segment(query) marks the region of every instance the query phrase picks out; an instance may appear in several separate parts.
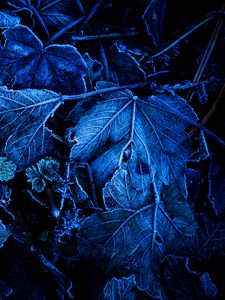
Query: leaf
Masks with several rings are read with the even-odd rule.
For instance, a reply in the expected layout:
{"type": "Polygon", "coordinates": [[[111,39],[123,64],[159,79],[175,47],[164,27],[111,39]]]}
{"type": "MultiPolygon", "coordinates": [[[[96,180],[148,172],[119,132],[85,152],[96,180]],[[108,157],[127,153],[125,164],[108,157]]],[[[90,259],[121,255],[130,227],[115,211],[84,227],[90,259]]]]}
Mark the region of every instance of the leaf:
{"type": "Polygon", "coordinates": [[[208,195],[209,201],[210,201],[215,212],[216,216],[222,216],[223,213],[225,209],[225,169],[223,164],[215,162],[210,163],[208,178],[209,182],[209,191],[208,195]]]}
{"type": "Polygon", "coordinates": [[[86,71],[86,66],[81,56],[74,46],[68,45],[51,45],[44,48],[42,43],[34,33],[27,27],[21,25],[20,24],[3,32],[6,39],[5,45],[0,51],[0,69],[4,69],[4,72],[1,77],[2,84],[6,84],[9,79],[8,78],[15,76],[13,86],[18,89],[29,88],[45,88],[66,94],[82,93],[86,89],[83,77],[86,71]]]}
{"type": "Polygon", "coordinates": [[[46,122],[62,102],[60,94],[45,90],[33,90],[29,89],[18,91],[8,90],[5,88],[0,88],[0,115],[1,121],[0,134],[0,138],[6,138],[7,140],[5,150],[8,158],[12,160],[17,165],[18,169],[22,169],[32,164],[37,160],[51,151],[51,132],[45,125],[46,122]]]}
{"type": "Polygon", "coordinates": [[[171,219],[175,221],[178,228],[187,236],[192,236],[196,233],[197,225],[196,220],[194,212],[193,207],[185,198],[181,191],[179,187],[176,183],[173,183],[173,184],[167,187],[166,186],[163,192],[162,199],[162,200],[164,204],[164,208],[167,213],[170,217],[171,219]]]}
{"type": "Polygon", "coordinates": [[[37,164],[38,169],[41,175],[47,180],[51,182],[59,182],[61,178],[59,172],[59,162],[51,157],[47,157],[45,158],[40,160],[37,164]]]}
{"type": "Polygon", "coordinates": [[[34,15],[38,14],[38,15],[46,26],[57,27],[63,27],[71,23],[74,19],[71,15],[71,1],[69,0],[43,0],[35,1],[32,4],[30,0],[9,0],[8,2],[9,4],[17,9],[22,10],[28,10],[30,11],[32,15],[34,15]]]}
{"type": "Polygon", "coordinates": [[[103,292],[104,294],[104,300],[135,300],[136,296],[134,291],[135,285],[136,287],[135,277],[136,276],[132,275],[128,277],[124,277],[120,279],[114,278],[106,284],[106,285],[103,292]]]}
{"type": "Polygon", "coordinates": [[[0,27],[1,29],[5,29],[8,28],[13,27],[18,24],[20,23],[20,18],[15,15],[16,14],[10,13],[10,14],[6,11],[0,10],[0,27]]]}
{"type": "Polygon", "coordinates": [[[156,228],[154,228],[154,222],[155,204],[150,204],[136,211],[129,209],[115,209],[95,214],[85,219],[81,226],[79,233],[79,240],[78,249],[83,256],[94,259],[101,257],[108,269],[119,268],[125,269],[135,275],[138,288],[145,291],[150,295],[154,297],[161,295],[161,285],[159,279],[159,267],[162,259],[167,252],[185,253],[188,249],[184,236],[177,227],[175,222],[170,219],[161,206],[158,209],[156,228]],[[156,237],[152,246],[154,236],[154,229],[156,237]]]}
{"type": "Polygon", "coordinates": [[[144,71],[141,67],[137,60],[130,54],[126,48],[127,47],[120,42],[121,41],[117,41],[113,44],[112,49],[112,61],[116,70],[116,73],[120,84],[127,84],[132,83],[141,82],[145,81],[146,77],[146,75],[144,71]]]}
{"type": "Polygon", "coordinates": [[[0,221],[0,247],[1,249],[4,245],[5,240],[6,241],[11,234],[9,232],[6,228],[4,224],[3,224],[1,220],[0,221]]]}
{"type": "Polygon", "coordinates": [[[210,277],[208,273],[203,274],[200,278],[201,284],[204,289],[206,294],[210,299],[214,299],[218,290],[217,289],[216,285],[212,282],[210,277]]]}
{"type": "Polygon", "coordinates": [[[103,190],[103,198],[104,204],[107,210],[114,209],[122,209],[120,208],[136,210],[141,208],[149,203],[150,198],[155,198],[151,194],[150,188],[144,192],[140,187],[141,181],[138,180],[139,190],[136,183],[132,181],[131,175],[132,169],[130,170],[129,166],[125,165],[127,166],[122,166],[116,171],[111,180],[105,186],[103,190]]]}
{"type": "Polygon", "coordinates": [[[151,0],[144,13],[143,18],[148,33],[151,37],[154,45],[157,46],[161,43],[160,42],[163,26],[163,23],[166,10],[166,0],[151,0]]]}
{"type": "Polygon", "coordinates": [[[11,180],[14,176],[16,169],[16,165],[11,161],[7,160],[7,158],[5,157],[0,157],[0,181],[7,181],[11,180]]]}
{"type": "Polygon", "coordinates": [[[38,170],[35,166],[33,166],[26,169],[26,175],[28,179],[26,180],[29,182],[31,182],[32,186],[32,190],[33,190],[39,193],[43,191],[44,190],[46,186],[46,182],[45,180],[40,174],[38,170]]]}
{"type": "Polygon", "coordinates": [[[103,72],[104,69],[102,64],[96,60],[92,59],[89,55],[88,53],[85,53],[83,57],[84,60],[87,66],[87,74],[85,77],[87,84],[90,88],[92,90],[97,81],[103,80],[104,77],[103,72]]]}
{"type": "Polygon", "coordinates": [[[225,246],[225,221],[222,219],[217,219],[207,216],[207,214],[201,214],[196,216],[198,226],[196,234],[190,240],[190,246],[192,249],[192,254],[200,260],[209,259],[213,252],[222,248],[225,246]]]}
{"type": "MultiPolygon", "coordinates": [[[[158,193],[161,182],[167,185],[176,180],[180,186],[184,194],[186,194],[186,187],[184,171],[187,159],[190,153],[188,137],[184,130],[190,124],[187,119],[196,119],[196,115],[184,99],[177,96],[165,95],[167,94],[147,97],[141,99],[135,96],[129,91],[124,91],[110,94],[105,96],[84,116],[79,121],[77,125],[69,130],[67,138],[72,147],[70,157],[72,160],[85,161],[91,161],[106,145],[111,146],[124,142],[125,146],[114,156],[114,160],[118,160],[118,167],[122,161],[125,152],[130,145],[133,154],[136,158],[135,164],[133,164],[133,171],[137,176],[141,171],[154,185],[158,193]]],[[[106,177],[108,164],[99,164],[101,171],[106,177]]],[[[95,181],[101,181],[101,178],[97,177],[95,181]]],[[[149,183],[144,189],[149,189],[149,183]]],[[[104,160],[107,163],[107,154],[104,160]]]]}
{"type": "Polygon", "coordinates": [[[123,141],[119,143],[112,146],[107,150],[100,155],[91,163],[91,167],[92,171],[95,176],[96,180],[95,179],[96,185],[96,186],[100,188],[104,187],[105,183],[109,180],[113,174],[115,170],[120,164],[120,157],[121,153],[126,145],[126,141],[123,141]]]}
{"type": "Polygon", "coordinates": [[[208,282],[204,280],[208,278],[210,280],[207,273],[201,276],[199,273],[194,272],[190,272],[188,265],[189,259],[186,257],[180,257],[168,255],[165,259],[165,264],[163,272],[162,281],[164,282],[166,293],[166,300],[182,300],[191,299],[200,300],[204,299],[209,300],[214,298],[216,292],[216,288],[214,285],[214,290],[213,292],[212,282],[208,281],[208,282]],[[210,284],[210,286],[206,287],[206,283],[210,284]]]}

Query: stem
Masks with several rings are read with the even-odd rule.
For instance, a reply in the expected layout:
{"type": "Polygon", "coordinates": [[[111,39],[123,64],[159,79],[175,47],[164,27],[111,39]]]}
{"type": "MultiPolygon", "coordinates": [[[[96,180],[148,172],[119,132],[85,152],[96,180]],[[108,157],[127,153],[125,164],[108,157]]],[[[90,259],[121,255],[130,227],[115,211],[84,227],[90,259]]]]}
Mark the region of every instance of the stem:
{"type": "Polygon", "coordinates": [[[85,27],[93,17],[96,13],[101,5],[102,5],[105,0],[99,0],[94,6],[90,12],[88,16],[83,24],[83,27],[85,27]]]}
{"type": "Polygon", "coordinates": [[[104,68],[105,77],[108,82],[109,80],[110,75],[109,70],[108,63],[105,51],[104,46],[102,42],[99,42],[100,52],[102,60],[102,61],[104,68]]]}
{"type": "MultiPolygon", "coordinates": [[[[197,71],[193,80],[193,82],[199,82],[202,76],[206,66],[209,60],[212,53],[217,40],[219,34],[222,28],[223,24],[223,20],[221,17],[217,22],[211,37],[205,52],[197,71]]],[[[192,93],[188,94],[187,99],[188,103],[189,102],[192,100],[194,93],[193,91],[192,93]]],[[[225,2],[222,9],[223,11],[225,8],[225,2]]]]}
{"type": "MultiPolygon", "coordinates": [[[[200,122],[201,125],[205,125],[209,120],[217,109],[218,109],[218,107],[222,99],[224,98],[225,94],[225,82],[221,90],[219,95],[216,100],[213,106],[210,110],[200,122]]],[[[198,132],[200,130],[197,130],[196,128],[190,132],[189,135],[192,136],[198,132]]]]}
{"type": "Polygon", "coordinates": [[[207,114],[202,120],[202,121],[199,123],[203,125],[208,122],[208,121],[211,117],[213,114],[217,109],[219,105],[219,104],[221,101],[225,96],[225,82],[224,84],[221,91],[220,92],[220,93],[215,102],[213,106],[209,112],[207,114]]]}
{"type": "Polygon", "coordinates": [[[218,20],[218,21],[215,28],[210,40],[209,44],[208,45],[205,53],[201,62],[198,70],[194,78],[193,82],[199,82],[201,77],[203,73],[207,63],[208,63],[210,57],[213,50],[218,37],[218,36],[223,24],[223,20],[218,20]]]}
{"type": "MultiPolygon", "coordinates": [[[[62,95],[61,99],[62,103],[64,101],[73,101],[77,100],[86,99],[86,98],[107,93],[119,91],[127,89],[133,89],[147,86],[152,84],[152,81],[149,81],[145,82],[128,85],[125,85],[112,87],[94,91],[89,92],[81,94],[73,95],[62,95]]],[[[149,76],[149,78],[156,77],[156,76],[168,73],[168,71],[162,71],[158,72],[149,76]]]]}
{"type": "Polygon", "coordinates": [[[85,16],[82,16],[82,17],[76,20],[62,29],[58,32],[52,37],[49,40],[47,44],[52,43],[66,32],[72,28],[73,27],[81,23],[85,18],[85,16]]]}
{"type": "Polygon", "coordinates": [[[76,1],[76,5],[81,14],[85,14],[85,12],[82,4],[80,0],[76,0],[75,3],[76,1]]]}
{"type": "Polygon", "coordinates": [[[95,207],[99,207],[99,204],[97,199],[95,187],[94,180],[91,168],[89,164],[87,163],[82,163],[78,165],[78,167],[82,167],[85,168],[88,174],[88,175],[90,186],[92,196],[92,200],[95,207]]]}
{"type": "Polygon", "coordinates": [[[49,32],[42,19],[38,12],[34,6],[32,6],[32,11],[36,17],[42,27],[48,38],[50,38],[50,36],[49,32]]]}
{"type": "Polygon", "coordinates": [[[172,48],[183,40],[188,36],[201,27],[207,23],[215,18],[215,16],[212,16],[204,20],[203,21],[196,25],[186,33],[179,38],[167,47],[161,51],[152,56],[152,58],[155,58],[166,52],[172,48]]]}
{"type": "Polygon", "coordinates": [[[151,82],[143,82],[145,83],[140,83],[129,85],[125,85],[112,87],[99,90],[88,92],[83,94],[73,95],[68,95],[62,96],[62,101],[66,101],[69,100],[71,101],[85,99],[89,97],[90,97],[103,94],[106,93],[114,92],[123,90],[128,89],[143,87],[151,84],[149,83],[151,82]]]}
{"type": "Polygon", "coordinates": [[[59,217],[59,211],[54,200],[54,198],[52,190],[50,187],[47,187],[47,193],[48,199],[50,203],[51,207],[51,211],[54,217],[57,218],[59,217]]]}
{"type": "Polygon", "coordinates": [[[87,36],[77,37],[79,36],[74,36],[71,38],[75,41],[86,41],[100,39],[106,39],[117,38],[124,37],[137,36],[141,34],[138,32],[129,32],[127,33],[115,33],[103,34],[87,36]]]}

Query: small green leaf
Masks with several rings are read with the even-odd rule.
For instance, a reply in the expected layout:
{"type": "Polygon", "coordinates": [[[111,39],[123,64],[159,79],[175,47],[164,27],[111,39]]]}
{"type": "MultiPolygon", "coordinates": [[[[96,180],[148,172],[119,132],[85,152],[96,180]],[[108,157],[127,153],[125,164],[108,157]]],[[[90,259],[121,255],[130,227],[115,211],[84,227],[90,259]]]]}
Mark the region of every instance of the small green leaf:
{"type": "Polygon", "coordinates": [[[8,181],[13,178],[14,178],[15,173],[16,169],[16,165],[11,161],[9,160],[5,157],[0,157],[0,181],[8,181]]]}

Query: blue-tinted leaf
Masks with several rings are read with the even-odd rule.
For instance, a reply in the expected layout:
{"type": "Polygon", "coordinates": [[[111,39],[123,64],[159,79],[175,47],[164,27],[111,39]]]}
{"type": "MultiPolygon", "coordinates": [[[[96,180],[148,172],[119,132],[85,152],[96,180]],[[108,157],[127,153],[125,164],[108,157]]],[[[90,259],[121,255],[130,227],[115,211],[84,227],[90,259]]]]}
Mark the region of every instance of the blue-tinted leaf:
{"type": "Polygon", "coordinates": [[[225,169],[223,164],[221,163],[219,164],[215,162],[212,162],[209,168],[209,172],[208,176],[209,182],[209,192],[208,196],[209,200],[210,201],[217,216],[221,216],[223,214],[225,207],[225,169]]]}
{"type": "MultiPolygon", "coordinates": [[[[144,207],[136,211],[129,209],[115,209],[100,213],[94,215],[85,219],[81,226],[79,233],[79,250],[82,255],[89,257],[102,257],[106,263],[108,268],[114,267],[122,267],[128,270],[135,275],[137,285],[141,290],[145,290],[150,296],[159,297],[161,294],[161,285],[159,279],[159,266],[166,251],[178,252],[185,253],[187,246],[184,236],[173,221],[169,217],[160,205],[158,212],[156,228],[154,228],[154,219],[155,207],[153,203],[144,207]],[[152,245],[154,234],[154,229],[157,237],[152,245]]],[[[118,202],[124,199],[117,198],[118,202]]]]}
{"type": "Polygon", "coordinates": [[[31,6],[31,0],[17,0],[19,1],[12,0],[8,0],[7,3],[14,6],[15,7],[19,9],[20,8],[25,8],[27,5],[27,7],[31,6]]]}
{"type": "Polygon", "coordinates": [[[4,244],[4,243],[8,238],[11,234],[10,233],[6,228],[4,224],[3,224],[1,220],[0,221],[0,248],[2,248],[4,244]]]}
{"type": "Polygon", "coordinates": [[[95,85],[97,81],[103,80],[104,77],[103,72],[103,65],[99,62],[98,61],[91,58],[88,53],[85,53],[83,57],[84,60],[87,66],[87,74],[85,78],[88,86],[89,86],[92,90],[95,85]]]}
{"type": "Polygon", "coordinates": [[[208,273],[203,274],[200,278],[201,284],[204,289],[206,294],[210,299],[214,299],[215,296],[218,290],[217,289],[216,285],[212,282],[210,277],[208,273]]]}
{"type": "Polygon", "coordinates": [[[71,0],[57,0],[59,1],[51,0],[40,0],[38,4],[37,8],[41,17],[42,17],[44,22],[48,25],[55,27],[62,27],[66,26],[72,22],[73,21],[74,21],[73,17],[71,16],[72,2],[71,0]]]}
{"type": "Polygon", "coordinates": [[[163,280],[166,292],[166,299],[169,300],[188,300],[186,299],[193,300],[191,299],[200,300],[204,299],[209,300],[214,299],[216,292],[216,288],[214,285],[214,291],[213,289],[211,280],[208,278],[208,274],[205,274],[200,277],[200,274],[194,272],[190,272],[188,267],[189,259],[186,257],[180,257],[168,255],[165,259],[163,274],[162,280],[163,280]],[[211,285],[207,287],[208,283],[211,285]]]}
{"type": "Polygon", "coordinates": [[[74,46],[68,45],[51,45],[45,48],[44,48],[42,43],[34,33],[27,27],[18,24],[16,27],[8,29],[4,33],[6,40],[4,47],[0,51],[0,69],[4,69],[4,72],[1,76],[2,84],[6,84],[10,77],[16,76],[13,85],[13,86],[20,89],[32,87],[33,88],[46,88],[66,94],[80,93],[85,91],[85,83],[83,77],[86,71],[86,66],[81,56],[74,46]]]}
{"type": "Polygon", "coordinates": [[[121,279],[114,278],[106,284],[106,285],[103,292],[104,294],[104,300],[135,300],[136,298],[134,291],[135,286],[136,286],[135,278],[134,274],[129,277],[124,277],[121,279]]]}
{"type": "Polygon", "coordinates": [[[137,210],[146,205],[150,202],[150,197],[154,199],[151,194],[150,188],[145,191],[140,189],[141,181],[138,182],[139,187],[134,183],[132,181],[131,175],[132,169],[130,170],[129,166],[125,165],[120,167],[115,173],[111,181],[106,184],[103,190],[103,198],[106,209],[114,209],[118,208],[131,209],[137,210]]]}
{"type": "MultiPolygon", "coordinates": [[[[72,16],[71,15],[71,0],[43,0],[35,1],[32,4],[30,0],[8,0],[8,3],[12,6],[20,10],[29,10],[33,15],[38,14],[42,21],[44,22],[45,26],[58,27],[63,27],[69,24],[74,20],[72,16]],[[36,14],[33,12],[36,11],[36,14]]],[[[33,17],[35,19],[34,15],[33,17]]]]}
{"type": "Polygon", "coordinates": [[[211,254],[216,250],[223,248],[225,245],[225,223],[224,219],[215,219],[203,214],[201,214],[197,216],[198,229],[195,235],[190,240],[190,246],[193,250],[193,254],[197,257],[202,260],[205,259],[209,259],[211,254]]]}
{"type": "MultiPolygon", "coordinates": [[[[186,186],[184,172],[187,158],[190,153],[188,137],[184,130],[189,124],[185,117],[196,119],[196,115],[188,104],[182,98],[165,94],[139,99],[130,92],[126,90],[105,96],[97,105],[88,112],[68,134],[70,143],[72,146],[70,158],[74,160],[86,161],[90,160],[106,145],[114,145],[126,140],[126,144],[115,159],[121,163],[125,151],[130,145],[137,158],[133,168],[134,173],[138,174],[143,173],[151,182],[158,180],[154,183],[155,187],[160,185],[158,181],[168,185],[174,180],[178,182],[184,194],[186,194],[186,186]]],[[[99,166],[103,170],[104,164],[99,166]]],[[[96,181],[102,179],[97,177],[96,181]]],[[[149,188],[149,185],[143,188],[149,188]]]]}
{"type": "Polygon", "coordinates": [[[187,236],[193,236],[195,233],[197,226],[197,225],[194,212],[193,207],[185,198],[181,191],[179,187],[176,183],[174,183],[168,187],[165,187],[164,192],[163,190],[162,201],[163,201],[165,210],[171,218],[171,219],[175,221],[178,228],[187,236]]]}
{"type": "Polygon", "coordinates": [[[5,88],[0,88],[0,117],[1,121],[0,134],[0,138],[7,138],[5,150],[8,157],[10,159],[17,165],[19,169],[24,168],[43,156],[51,150],[51,131],[45,127],[45,124],[48,119],[62,102],[59,94],[45,90],[33,90],[29,89],[18,91],[8,90],[5,88]]]}
{"type": "Polygon", "coordinates": [[[140,66],[140,65],[136,59],[128,52],[125,46],[120,41],[116,41],[112,47],[112,59],[116,72],[119,82],[119,83],[124,84],[128,84],[134,82],[141,82],[145,81],[146,77],[146,75],[144,71],[140,66]]]}
{"type": "Polygon", "coordinates": [[[155,46],[158,46],[160,42],[162,31],[164,18],[166,10],[166,0],[150,0],[150,2],[145,11],[143,17],[144,22],[147,29],[148,34],[150,35],[155,46]]]}
{"type": "Polygon", "coordinates": [[[126,141],[123,141],[119,143],[114,145],[100,155],[91,163],[91,167],[93,172],[94,173],[97,180],[96,181],[96,185],[101,188],[104,187],[105,183],[110,179],[118,165],[120,164],[120,156],[121,152],[126,144],[126,141]]]}
{"type": "Polygon", "coordinates": [[[0,27],[1,29],[5,29],[8,28],[13,27],[18,24],[20,23],[20,18],[16,16],[17,15],[11,13],[9,14],[8,12],[1,10],[0,11],[0,27]]]}

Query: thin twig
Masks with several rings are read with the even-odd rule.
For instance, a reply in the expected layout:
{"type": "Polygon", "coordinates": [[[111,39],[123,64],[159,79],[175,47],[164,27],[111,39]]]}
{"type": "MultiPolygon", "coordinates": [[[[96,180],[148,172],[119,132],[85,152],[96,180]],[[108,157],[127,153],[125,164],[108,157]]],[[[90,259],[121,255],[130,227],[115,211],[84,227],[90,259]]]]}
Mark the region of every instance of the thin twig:
{"type": "MultiPolygon", "coordinates": [[[[61,101],[73,101],[77,100],[86,99],[86,98],[107,93],[125,90],[126,89],[133,89],[142,87],[147,86],[152,84],[152,81],[149,81],[145,82],[128,85],[116,86],[103,89],[99,90],[97,90],[81,94],[73,95],[62,95],[61,97],[61,101]]],[[[160,71],[160,72],[153,74],[150,76],[149,77],[153,78],[158,76],[164,74],[168,73],[168,71],[160,71]]]]}
{"type": "Polygon", "coordinates": [[[202,121],[199,123],[203,125],[207,123],[217,109],[222,99],[224,99],[225,95],[225,82],[213,106],[209,112],[207,114],[202,120],[202,121]]]}
{"type": "MultiPolygon", "coordinates": [[[[207,47],[203,57],[197,71],[193,80],[193,82],[199,82],[202,76],[206,66],[210,58],[214,48],[219,34],[222,28],[223,24],[223,18],[220,18],[217,22],[207,47]]],[[[194,93],[194,92],[190,93],[189,93],[187,97],[187,101],[189,102],[192,100],[194,93]]],[[[222,9],[223,11],[225,8],[225,2],[222,9]]]]}
{"type": "Polygon", "coordinates": [[[87,163],[81,163],[77,166],[80,167],[81,167],[85,168],[88,174],[88,175],[90,186],[92,198],[92,201],[95,207],[99,207],[99,204],[97,199],[95,187],[94,180],[91,168],[89,164],[87,163]]]}
{"type": "MultiPolygon", "coordinates": [[[[202,125],[205,125],[209,120],[218,108],[220,103],[225,96],[225,82],[214,104],[207,114],[205,116],[199,123],[202,125]]],[[[198,132],[199,132],[199,129],[196,128],[192,130],[189,134],[189,136],[192,136],[198,132]]]]}
{"type": "Polygon", "coordinates": [[[43,29],[48,38],[50,38],[50,35],[48,30],[46,26],[45,25],[45,24],[42,19],[42,18],[39,14],[35,7],[32,7],[32,11],[36,17],[43,29]]]}
{"type": "Polygon", "coordinates": [[[105,78],[108,82],[109,80],[110,75],[109,70],[108,63],[104,47],[103,43],[99,41],[98,45],[99,43],[100,52],[102,60],[103,65],[104,67],[105,78]]]}
{"type": "Polygon", "coordinates": [[[47,44],[48,44],[52,43],[66,32],[77,25],[81,23],[85,18],[85,16],[82,16],[82,17],[76,20],[65,27],[59,31],[52,37],[49,40],[47,44]]]}
{"type": "Polygon", "coordinates": [[[94,6],[91,10],[89,14],[83,24],[83,27],[85,27],[97,12],[99,8],[103,3],[105,0],[99,0],[94,6]]]}
{"type": "Polygon", "coordinates": [[[76,5],[81,14],[85,15],[85,12],[82,4],[80,0],[76,0],[75,3],[76,1],[76,5]]]}
{"type": "Polygon", "coordinates": [[[127,33],[116,33],[102,34],[87,36],[80,36],[82,37],[77,36],[73,36],[72,39],[72,40],[77,41],[87,41],[99,39],[111,39],[116,38],[137,36],[141,34],[138,32],[129,32],[127,33]]]}
{"type": "Polygon", "coordinates": [[[152,58],[155,58],[161,55],[162,54],[163,54],[172,48],[183,40],[188,36],[201,27],[207,23],[215,18],[215,16],[210,16],[212,17],[209,17],[196,25],[186,33],[179,38],[167,47],[161,51],[152,56],[152,58]]]}

